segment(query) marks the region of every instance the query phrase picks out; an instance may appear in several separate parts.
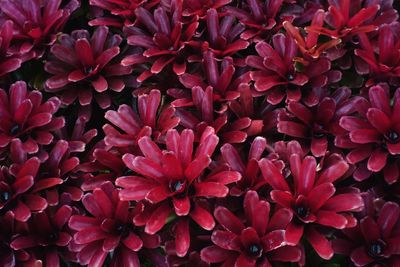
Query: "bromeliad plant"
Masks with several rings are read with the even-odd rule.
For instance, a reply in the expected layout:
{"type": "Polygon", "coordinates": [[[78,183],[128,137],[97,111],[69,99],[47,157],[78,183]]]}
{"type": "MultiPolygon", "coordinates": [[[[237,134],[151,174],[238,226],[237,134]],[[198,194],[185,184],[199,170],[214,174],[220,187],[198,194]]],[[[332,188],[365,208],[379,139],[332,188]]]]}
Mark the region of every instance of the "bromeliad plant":
{"type": "Polygon", "coordinates": [[[137,176],[124,176],[116,179],[116,185],[123,188],[119,195],[122,200],[133,200],[138,201],[145,200],[149,203],[145,207],[143,212],[148,214],[144,223],[146,233],[153,234],[161,230],[165,224],[169,215],[174,214],[178,217],[176,228],[176,252],[178,256],[185,256],[190,246],[190,237],[189,218],[205,230],[212,230],[215,225],[213,217],[210,213],[202,204],[203,199],[223,198],[228,195],[229,190],[228,185],[240,180],[241,176],[239,172],[217,169],[206,172],[212,161],[212,156],[219,141],[212,128],[206,128],[200,138],[199,144],[194,147],[194,133],[190,130],[185,130],[180,134],[175,130],[168,131],[166,135],[166,150],[162,150],[148,137],[143,137],[137,142],[144,157],[125,153],[123,160],[127,167],[139,175],[137,176]]]}
{"type": "Polygon", "coordinates": [[[302,1],[270,0],[0,0],[0,265],[8,267],[28,266],[153,267],[304,267],[353,266],[400,267],[400,42],[399,3],[391,0],[306,0],[302,1]]]}

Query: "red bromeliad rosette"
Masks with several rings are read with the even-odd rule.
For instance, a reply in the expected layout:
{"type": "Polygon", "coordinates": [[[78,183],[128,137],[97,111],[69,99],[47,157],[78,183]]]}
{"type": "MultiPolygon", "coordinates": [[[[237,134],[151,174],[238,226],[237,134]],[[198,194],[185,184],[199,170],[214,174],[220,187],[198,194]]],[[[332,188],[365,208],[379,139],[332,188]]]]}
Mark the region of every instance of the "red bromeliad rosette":
{"type": "Polygon", "coordinates": [[[400,41],[399,2],[391,0],[197,0],[0,0],[0,267],[24,266],[157,267],[274,267],[315,266],[400,267],[400,41]]]}

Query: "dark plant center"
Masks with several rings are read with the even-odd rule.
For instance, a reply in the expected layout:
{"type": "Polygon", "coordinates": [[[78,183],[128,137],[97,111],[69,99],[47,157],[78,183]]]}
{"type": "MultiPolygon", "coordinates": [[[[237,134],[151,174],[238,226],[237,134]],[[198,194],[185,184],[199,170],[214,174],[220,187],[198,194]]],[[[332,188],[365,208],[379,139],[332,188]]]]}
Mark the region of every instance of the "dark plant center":
{"type": "Polygon", "coordinates": [[[182,192],[185,188],[185,183],[181,181],[174,181],[172,182],[171,182],[169,186],[172,193],[173,192],[182,192]]]}
{"type": "Polygon", "coordinates": [[[86,74],[90,74],[94,69],[94,67],[90,66],[86,67],[84,67],[84,73],[86,74]]]}
{"type": "Polygon", "coordinates": [[[119,225],[116,227],[116,231],[119,232],[123,231],[124,227],[123,225],[119,225]]]}
{"type": "Polygon", "coordinates": [[[293,81],[294,79],[294,75],[293,74],[289,74],[288,73],[287,78],[289,81],[293,81]]]}
{"type": "Polygon", "coordinates": [[[324,133],[318,132],[314,132],[313,135],[314,138],[319,138],[317,139],[322,138],[326,135],[324,133]]]}
{"type": "Polygon", "coordinates": [[[386,142],[382,142],[381,144],[381,148],[385,150],[389,149],[387,147],[387,146],[386,142]]]}
{"type": "Polygon", "coordinates": [[[309,209],[303,206],[296,206],[295,209],[295,211],[298,217],[301,218],[306,218],[309,214],[309,209]]]}
{"type": "Polygon", "coordinates": [[[383,241],[379,240],[374,243],[371,244],[368,250],[368,254],[373,257],[378,257],[382,256],[382,254],[386,246],[386,245],[383,241]]]}
{"type": "Polygon", "coordinates": [[[129,233],[129,229],[126,224],[118,224],[115,229],[117,233],[118,234],[122,236],[123,237],[127,236],[129,233]]]}
{"type": "Polygon", "coordinates": [[[392,130],[388,131],[385,135],[385,138],[388,142],[394,144],[392,143],[397,143],[399,141],[400,137],[398,133],[392,130]]]}
{"type": "Polygon", "coordinates": [[[6,241],[0,241],[0,251],[1,249],[2,253],[7,252],[11,250],[9,246],[6,241]]]}
{"type": "Polygon", "coordinates": [[[133,174],[135,173],[131,170],[127,168],[126,169],[123,174],[126,176],[128,176],[133,174]]]}
{"type": "Polygon", "coordinates": [[[179,56],[177,58],[176,56],[175,62],[179,64],[183,64],[185,61],[185,57],[179,56]]]}
{"type": "Polygon", "coordinates": [[[29,133],[24,133],[19,135],[19,139],[23,142],[26,142],[29,138],[30,137],[35,138],[35,133],[33,132],[29,133]]]}
{"type": "Polygon", "coordinates": [[[14,136],[15,135],[19,133],[20,132],[20,128],[18,124],[16,124],[10,128],[9,133],[14,136]]]}
{"type": "Polygon", "coordinates": [[[247,252],[251,257],[260,257],[262,253],[262,247],[261,249],[260,245],[256,244],[253,244],[248,247],[247,252]]]}
{"type": "Polygon", "coordinates": [[[1,192],[0,195],[0,199],[1,203],[7,202],[11,197],[11,194],[9,192],[5,191],[3,192],[1,192]]]}
{"type": "Polygon", "coordinates": [[[48,235],[48,239],[49,241],[53,241],[53,242],[58,240],[59,237],[57,232],[53,232],[48,235]]]}

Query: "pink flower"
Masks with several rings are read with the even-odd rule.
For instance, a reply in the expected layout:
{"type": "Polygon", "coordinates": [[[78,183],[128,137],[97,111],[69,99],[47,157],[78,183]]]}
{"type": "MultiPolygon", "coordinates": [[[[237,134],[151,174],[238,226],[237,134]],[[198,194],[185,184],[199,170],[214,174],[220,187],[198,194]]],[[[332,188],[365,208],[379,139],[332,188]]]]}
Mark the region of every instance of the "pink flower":
{"type": "Polygon", "coordinates": [[[50,50],[51,55],[45,65],[45,70],[53,75],[53,76],[46,80],[46,90],[53,93],[60,92],[62,102],[67,105],[71,104],[74,100],[79,99],[79,103],[83,106],[90,105],[94,97],[101,108],[106,108],[110,106],[111,100],[108,94],[110,91],[121,92],[130,82],[128,75],[132,73],[132,68],[121,65],[117,58],[120,53],[120,46],[122,39],[119,35],[109,33],[108,27],[103,26],[97,27],[91,38],[87,30],[77,30],[72,32],[71,35],[63,34],[58,38],[59,42],[53,45],[50,50]]]}
{"type": "Polygon", "coordinates": [[[271,266],[271,262],[299,262],[303,253],[298,247],[286,245],[285,236],[285,228],[290,221],[292,215],[289,210],[283,209],[277,210],[271,216],[270,211],[270,204],[266,201],[260,200],[258,194],[254,191],[248,191],[244,197],[243,206],[245,217],[244,222],[228,209],[222,206],[217,207],[214,212],[214,216],[221,226],[221,228],[214,230],[212,234],[211,239],[214,244],[201,250],[201,259],[209,263],[222,263],[223,266],[257,266],[262,265],[271,266]]]}
{"type": "Polygon", "coordinates": [[[39,211],[43,211],[47,206],[47,201],[43,198],[33,193],[31,189],[33,188],[38,171],[40,166],[40,162],[38,158],[34,157],[26,161],[22,164],[10,169],[4,166],[0,169],[0,210],[4,212],[11,211],[16,220],[24,222],[28,220],[31,216],[32,212],[39,211]]]}
{"type": "Polygon", "coordinates": [[[214,53],[218,57],[230,56],[238,52],[238,51],[246,49],[250,43],[240,38],[240,34],[245,30],[245,26],[240,23],[235,23],[235,17],[232,15],[228,15],[221,18],[219,14],[216,9],[207,9],[206,15],[207,35],[205,36],[205,40],[202,40],[191,42],[191,45],[198,47],[203,51],[207,51],[208,49],[214,53]]]}
{"type": "Polygon", "coordinates": [[[363,111],[351,116],[343,116],[340,120],[340,126],[344,128],[347,134],[342,136],[337,136],[335,142],[338,147],[351,149],[346,158],[350,164],[357,164],[358,168],[353,177],[359,181],[368,178],[372,173],[383,171],[386,183],[392,184],[398,180],[399,172],[396,156],[400,153],[400,122],[397,115],[400,110],[400,90],[396,91],[392,100],[387,90],[381,86],[377,85],[369,89],[368,93],[369,97],[369,101],[363,111]]]}
{"type": "MultiPolygon", "coordinates": [[[[79,158],[71,156],[68,143],[64,140],[59,140],[49,149],[49,153],[44,152],[39,155],[41,162],[39,170],[34,180],[33,188],[28,192],[45,197],[43,201],[47,204],[52,206],[57,205],[60,198],[63,194],[68,194],[73,201],[79,201],[83,195],[79,184],[73,177],[73,172],[79,163],[79,158]]],[[[20,165],[24,164],[28,157],[27,153],[23,151],[22,145],[19,140],[13,140],[11,147],[11,156],[14,162],[14,164],[10,167],[18,169],[20,165]]]]}
{"type": "MultiPolygon", "coordinates": [[[[321,33],[315,32],[308,32],[306,36],[303,37],[299,27],[295,27],[290,21],[284,21],[283,26],[288,33],[294,38],[302,54],[307,58],[311,57],[312,58],[318,58],[327,50],[341,43],[341,39],[333,39],[322,43],[318,43],[318,39],[321,33]]],[[[324,22],[325,17],[325,13],[323,10],[319,9],[314,15],[312,19],[310,27],[322,27],[324,22]]]]}
{"type": "Polygon", "coordinates": [[[135,156],[131,154],[124,154],[123,160],[127,167],[139,175],[119,177],[115,184],[123,188],[119,195],[122,200],[146,200],[155,205],[150,212],[145,223],[145,232],[151,234],[155,233],[162,229],[166,222],[167,217],[172,213],[177,215],[179,219],[177,223],[177,256],[183,256],[187,253],[190,243],[189,222],[186,218],[190,218],[207,231],[213,229],[215,223],[211,214],[199,204],[197,200],[208,198],[223,198],[229,193],[227,185],[236,182],[241,178],[240,173],[233,171],[221,171],[217,169],[206,174],[206,170],[210,167],[212,155],[218,143],[218,138],[211,127],[207,127],[200,138],[198,146],[194,147],[194,133],[186,128],[180,135],[176,130],[168,130],[166,138],[166,149],[162,150],[147,136],[141,138],[138,143],[143,156],[135,156]]]}
{"type": "Polygon", "coordinates": [[[138,111],[134,111],[132,108],[124,104],[118,107],[118,111],[110,110],[106,112],[105,117],[112,124],[105,124],[103,127],[106,137],[105,138],[105,145],[116,148],[123,153],[137,151],[137,141],[144,136],[153,136],[157,142],[164,142],[165,136],[168,130],[176,127],[179,122],[179,118],[175,114],[175,109],[168,105],[164,106],[158,114],[161,102],[161,93],[157,90],[152,90],[147,94],[138,95],[137,102],[138,111]]]}
{"type": "Polygon", "coordinates": [[[281,8],[284,1],[282,0],[272,0],[268,1],[256,0],[246,0],[246,4],[242,8],[232,7],[227,7],[228,13],[233,15],[239,19],[247,28],[240,36],[245,40],[254,38],[257,42],[265,38],[265,37],[272,28],[276,26],[277,23],[276,18],[278,17],[277,15],[281,8]]]}
{"type": "Polygon", "coordinates": [[[335,135],[344,133],[339,125],[339,121],[340,117],[353,110],[357,99],[356,97],[351,97],[351,90],[343,87],[338,89],[329,97],[324,97],[315,107],[307,107],[300,102],[289,102],[287,106],[287,112],[280,114],[277,126],[278,132],[302,140],[306,146],[310,148],[312,153],[315,157],[319,157],[324,156],[327,151],[331,149],[334,149],[331,143],[335,135]]]}
{"type": "Polygon", "coordinates": [[[332,245],[319,229],[322,226],[337,229],[341,229],[355,226],[356,222],[355,218],[351,214],[352,211],[360,211],[363,207],[363,202],[361,197],[357,190],[351,189],[344,193],[336,193],[336,189],[333,183],[344,175],[350,166],[337,154],[332,154],[327,158],[324,159],[323,165],[317,169],[317,163],[315,158],[310,156],[303,157],[298,154],[292,154],[289,159],[290,163],[291,177],[294,184],[290,184],[273,162],[267,159],[262,159],[259,164],[262,172],[267,182],[273,189],[270,194],[272,201],[276,203],[280,206],[290,210],[293,215],[293,219],[286,229],[286,240],[288,244],[299,244],[301,237],[305,237],[320,257],[324,259],[330,259],[333,255],[332,245]]]}
{"type": "Polygon", "coordinates": [[[52,97],[42,104],[42,94],[38,91],[28,91],[25,82],[19,81],[10,86],[8,93],[3,89],[0,89],[0,112],[1,116],[0,129],[0,153],[7,150],[12,139],[20,139],[23,145],[23,150],[29,153],[35,153],[39,151],[39,145],[48,145],[54,140],[53,132],[58,129],[64,126],[64,118],[53,116],[57,111],[61,103],[58,98],[52,97]]]}
{"type": "MultiPolygon", "coordinates": [[[[134,11],[137,17],[137,25],[124,28],[124,32],[127,37],[128,45],[141,47],[145,49],[143,55],[147,58],[146,62],[152,62],[151,69],[144,72],[138,77],[138,81],[143,81],[151,76],[160,73],[170,63],[173,71],[177,76],[186,72],[186,64],[185,47],[187,43],[193,36],[197,28],[199,23],[195,17],[185,24],[182,18],[182,1],[178,0],[172,0],[168,11],[164,4],[156,8],[152,14],[141,6],[134,11]]],[[[143,60],[141,55],[136,55],[126,57],[121,63],[126,66],[136,64],[139,56],[141,64],[143,60]]]]}
{"type": "Polygon", "coordinates": [[[343,235],[333,241],[333,246],[336,253],[341,254],[348,255],[355,266],[398,266],[400,263],[400,223],[399,225],[400,209],[397,203],[391,202],[386,202],[380,209],[376,216],[367,216],[361,219],[359,224],[353,228],[343,230],[343,235]]]}
{"type": "Polygon", "coordinates": [[[275,88],[270,94],[269,101],[273,104],[279,103],[284,97],[286,93],[289,100],[293,100],[298,101],[301,95],[299,87],[305,85],[309,80],[306,74],[296,71],[294,59],[297,55],[298,47],[294,40],[291,36],[279,33],[272,37],[273,46],[263,42],[256,43],[256,49],[259,56],[250,55],[246,59],[246,63],[250,66],[256,69],[249,74],[255,82],[255,89],[260,92],[265,92],[275,88]],[[292,86],[294,90],[287,90],[287,93],[281,91],[277,86],[292,86]]]}
{"type": "MultiPolygon", "coordinates": [[[[209,86],[213,87],[215,94],[213,97],[213,101],[220,102],[224,102],[235,99],[239,96],[238,88],[241,83],[249,83],[250,79],[249,72],[241,73],[241,70],[235,66],[232,57],[225,57],[221,60],[217,60],[215,53],[211,51],[207,51],[203,53],[202,66],[204,72],[192,73],[194,74],[186,73],[179,76],[179,80],[186,89],[191,89],[195,86],[199,86],[204,90],[209,86]]],[[[169,95],[177,98],[188,93],[187,90],[182,91],[175,88],[168,90],[169,95]]]]}
{"type": "Polygon", "coordinates": [[[61,205],[58,207],[49,207],[44,211],[39,213],[35,213],[32,217],[26,224],[26,228],[24,232],[15,236],[10,245],[11,248],[19,253],[26,253],[32,251],[36,258],[41,260],[48,266],[60,266],[60,259],[63,250],[65,250],[71,239],[71,235],[67,231],[67,223],[72,213],[72,208],[68,205],[61,205]]]}
{"type": "Polygon", "coordinates": [[[398,48],[400,45],[400,40],[395,34],[400,28],[400,23],[395,23],[391,25],[384,25],[380,28],[377,42],[370,43],[371,41],[366,34],[361,33],[359,36],[361,48],[354,51],[355,55],[362,60],[357,62],[356,69],[359,74],[370,74],[370,80],[366,83],[370,85],[375,81],[382,81],[386,82],[387,80],[391,83],[397,84],[400,76],[400,55],[398,48]]]}
{"type": "Polygon", "coordinates": [[[13,267],[17,265],[28,266],[33,266],[43,264],[39,259],[36,259],[35,255],[31,252],[22,250],[15,250],[9,245],[16,236],[25,230],[26,224],[22,222],[15,220],[15,215],[11,212],[7,212],[0,216],[0,225],[1,223],[0,232],[0,240],[1,244],[0,249],[0,262],[1,266],[8,267],[13,267]]]}
{"type": "Polygon", "coordinates": [[[14,23],[14,41],[16,44],[13,48],[13,53],[22,55],[32,51],[35,58],[42,57],[47,46],[51,45],[56,41],[56,36],[63,28],[72,13],[80,6],[80,2],[75,0],[64,1],[64,5],[61,0],[46,0],[42,1],[32,0],[3,0],[0,9],[0,22],[4,22],[6,20],[12,20],[14,23]]]}
{"type": "Polygon", "coordinates": [[[306,29],[310,32],[313,31],[335,38],[342,38],[352,36],[359,33],[367,33],[376,30],[378,25],[375,25],[370,21],[380,13],[380,5],[375,2],[366,3],[364,8],[361,4],[353,6],[351,0],[344,0],[342,1],[330,1],[327,15],[325,21],[332,29],[326,28],[321,25],[314,25],[306,29]]]}
{"type": "Polygon", "coordinates": [[[140,204],[133,208],[130,207],[130,203],[119,199],[118,195],[119,191],[110,183],[105,183],[93,190],[93,193],[89,193],[84,196],[82,203],[87,211],[87,215],[73,215],[69,221],[69,227],[76,231],[73,237],[75,247],[78,251],[78,259],[80,264],[92,266],[102,266],[107,256],[112,252],[111,261],[110,265],[117,266],[125,266],[127,265],[140,266],[138,254],[142,249],[146,248],[153,249],[159,246],[160,241],[159,236],[143,233],[136,229],[132,223],[132,219],[140,210],[140,204]]]}

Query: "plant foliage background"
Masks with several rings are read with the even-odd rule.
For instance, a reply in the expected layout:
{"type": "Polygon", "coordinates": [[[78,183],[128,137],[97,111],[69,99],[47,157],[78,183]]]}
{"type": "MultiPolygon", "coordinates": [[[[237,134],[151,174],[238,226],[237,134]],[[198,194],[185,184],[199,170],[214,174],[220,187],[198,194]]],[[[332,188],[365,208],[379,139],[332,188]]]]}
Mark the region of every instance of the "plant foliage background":
{"type": "Polygon", "coordinates": [[[391,0],[79,0],[0,0],[0,266],[202,266],[246,267],[315,266],[334,267],[349,266],[400,267],[400,156],[400,43],[399,2],[391,0]]]}

